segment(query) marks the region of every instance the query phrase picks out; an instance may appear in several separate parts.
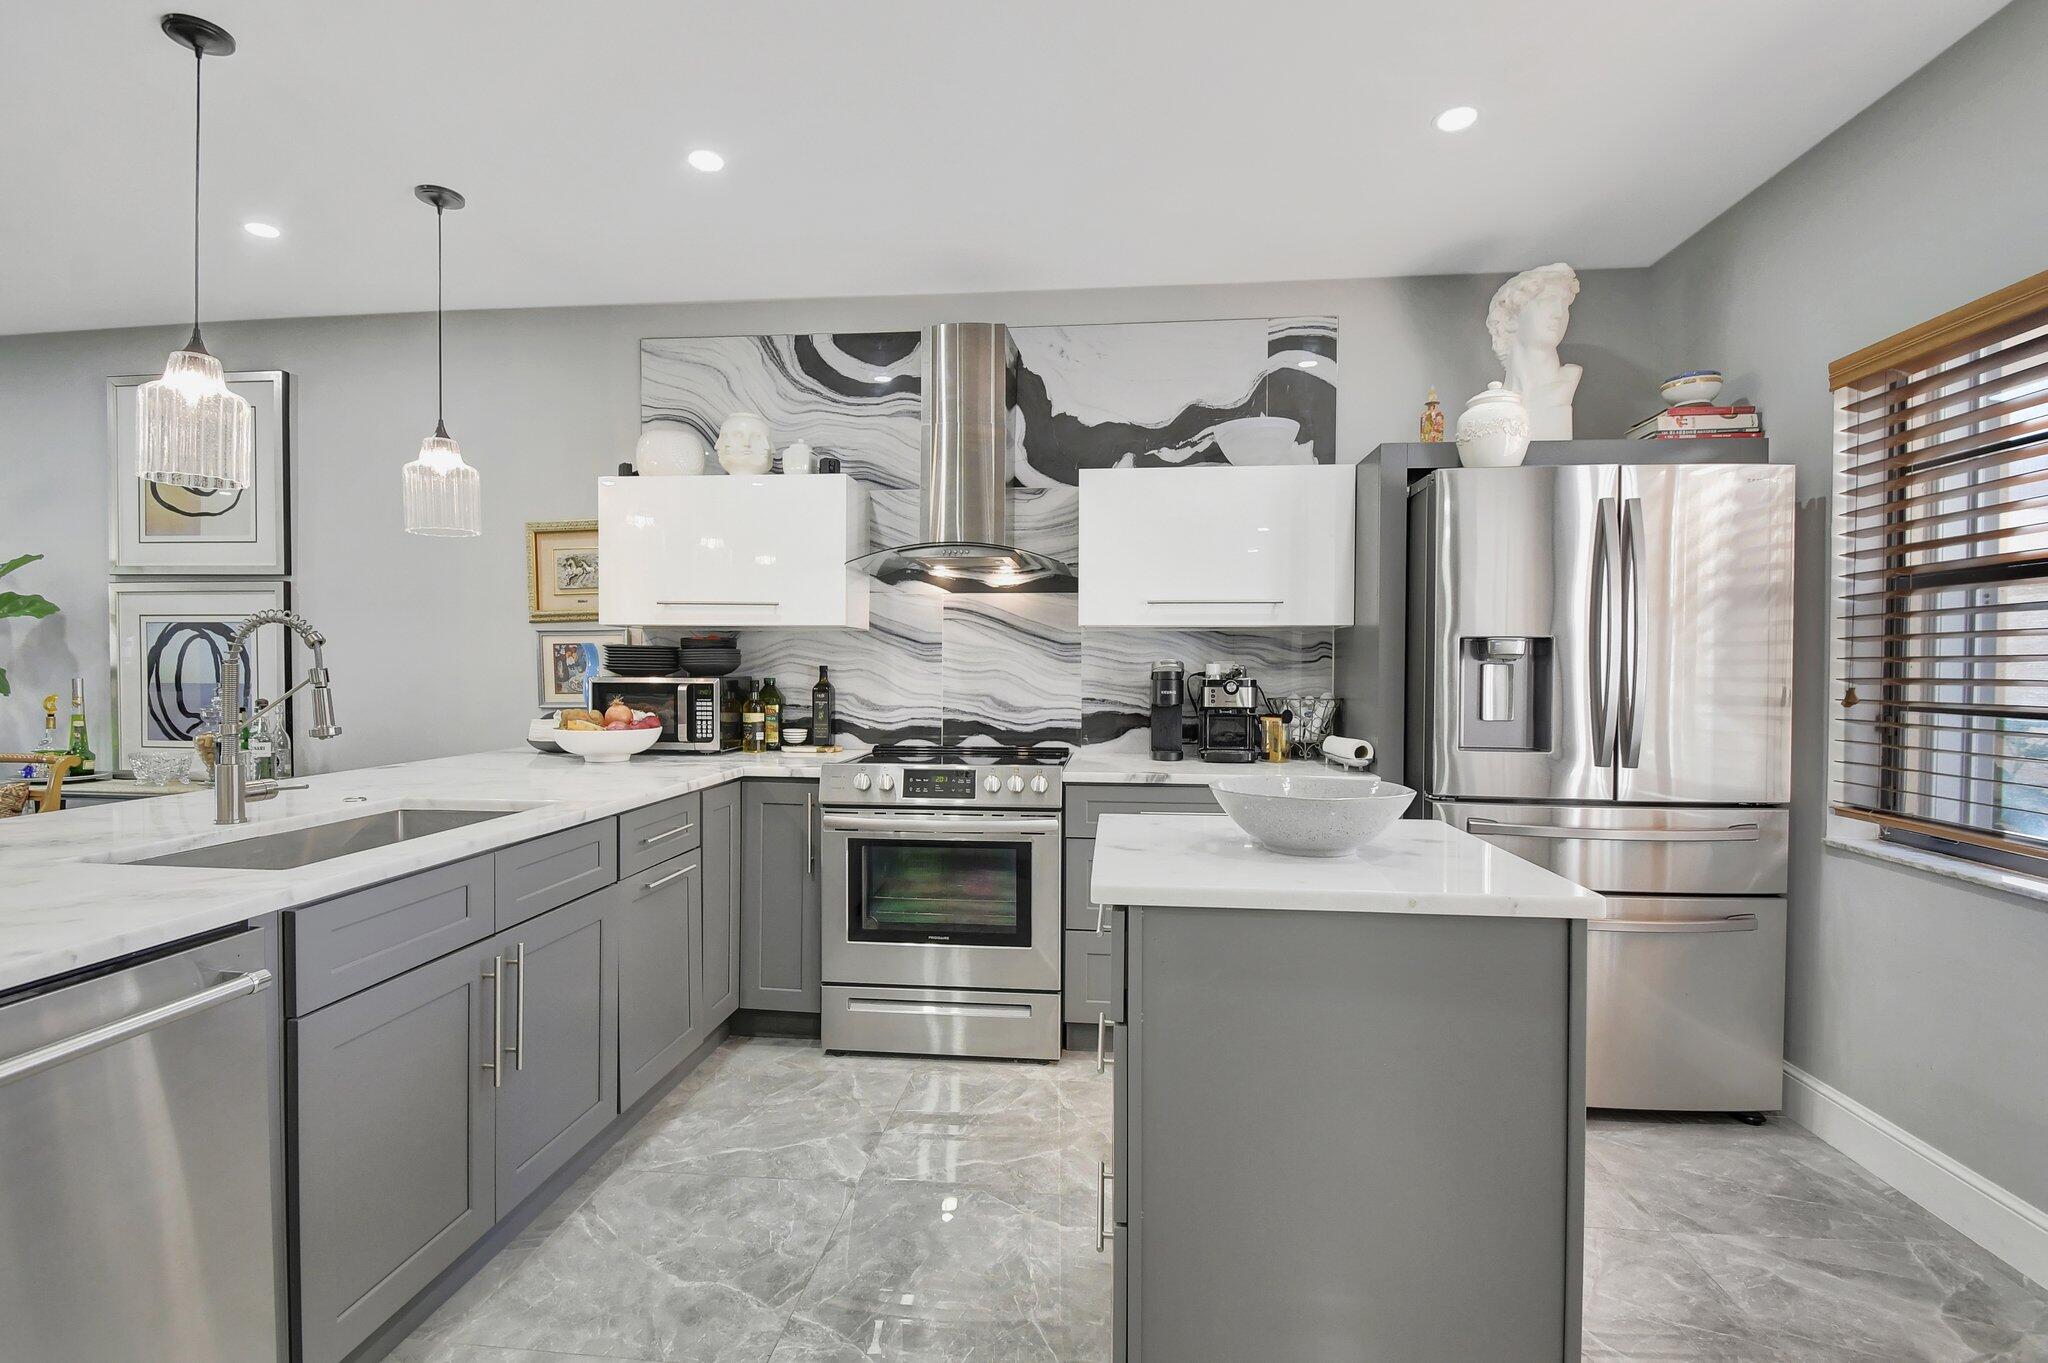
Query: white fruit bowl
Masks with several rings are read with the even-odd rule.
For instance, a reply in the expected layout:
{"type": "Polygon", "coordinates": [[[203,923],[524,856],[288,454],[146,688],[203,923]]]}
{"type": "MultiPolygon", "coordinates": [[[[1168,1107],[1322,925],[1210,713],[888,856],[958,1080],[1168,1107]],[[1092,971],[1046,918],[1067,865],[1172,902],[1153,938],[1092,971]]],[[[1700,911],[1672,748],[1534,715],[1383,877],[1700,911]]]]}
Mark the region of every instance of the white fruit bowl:
{"type": "Polygon", "coordinates": [[[616,730],[579,730],[557,729],[554,738],[565,751],[580,756],[588,763],[624,762],[637,753],[644,752],[660,739],[663,730],[656,728],[616,730]]]}
{"type": "Polygon", "coordinates": [[[1215,782],[1212,788],[1225,813],[1246,833],[1272,851],[1294,856],[1333,857],[1349,854],[1379,835],[1407,810],[1416,793],[1407,787],[1371,778],[1320,776],[1271,775],[1226,777],[1215,782]]]}

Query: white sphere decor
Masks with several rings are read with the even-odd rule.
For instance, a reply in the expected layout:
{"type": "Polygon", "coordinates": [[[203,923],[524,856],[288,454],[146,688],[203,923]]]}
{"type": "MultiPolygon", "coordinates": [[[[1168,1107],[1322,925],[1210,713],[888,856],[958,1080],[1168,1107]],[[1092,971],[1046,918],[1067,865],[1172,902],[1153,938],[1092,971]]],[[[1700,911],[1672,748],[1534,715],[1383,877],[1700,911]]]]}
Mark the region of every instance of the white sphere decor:
{"type": "Polygon", "coordinates": [[[690,427],[670,422],[658,422],[647,427],[637,439],[634,464],[641,476],[685,476],[702,474],[706,466],[709,451],[703,439],[690,427]]]}

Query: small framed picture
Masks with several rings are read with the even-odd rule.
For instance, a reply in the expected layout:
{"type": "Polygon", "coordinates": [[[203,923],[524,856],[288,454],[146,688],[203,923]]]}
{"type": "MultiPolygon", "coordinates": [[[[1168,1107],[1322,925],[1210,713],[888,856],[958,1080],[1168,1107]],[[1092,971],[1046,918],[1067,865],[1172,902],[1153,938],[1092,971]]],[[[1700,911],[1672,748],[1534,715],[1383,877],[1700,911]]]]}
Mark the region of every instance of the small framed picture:
{"type": "Polygon", "coordinates": [[[158,376],[121,376],[107,380],[107,414],[110,451],[110,558],[114,574],[179,576],[230,575],[281,577],[290,572],[290,520],[289,375],[281,370],[226,373],[227,387],[250,402],[254,413],[254,464],[252,485],[241,490],[207,491],[140,480],[135,474],[140,442],[140,389],[158,376]]]}
{"type": "Polygon", "coordinates": [[[527,576],[529,617],[533,622],[598,620],[598,541],[596,520],[527,523],[527,576]]]}
{"type": "Polygon", "coordinates": [[[537,669],[538,703],[542,708],[557,709],[587,705],[587,684],[602,670],[601,647],[607,644],[622,644],[629,641],[626,629],[595,630],[576,628],[554,628],[537,631],[537,669]]]}
{"type": "MultiPolygon", "coordinates": [[[[144,580],[114,582],[109,588],[113,676],[116,699],[114,731],[109,750],[122,762],[134,750],[190,751],[194,737],[204,729],[206,711],[216,696],[227,643],[245,617],[260,610],[288,607],[288,585],[280,582],[144,580]]],[[[286,683],[289,630],[266,630],[248,637],[241,649],[241,703],[246,712],[255,702],[281,697],[286,683]]]]}

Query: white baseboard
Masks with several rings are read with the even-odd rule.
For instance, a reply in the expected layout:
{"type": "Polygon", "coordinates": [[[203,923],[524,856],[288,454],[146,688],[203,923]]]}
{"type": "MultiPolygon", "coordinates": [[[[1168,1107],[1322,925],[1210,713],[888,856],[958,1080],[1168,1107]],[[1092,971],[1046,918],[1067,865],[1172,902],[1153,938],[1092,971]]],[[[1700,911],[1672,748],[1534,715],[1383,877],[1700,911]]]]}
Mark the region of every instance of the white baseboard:
{"type": "Polygon", "coordinates": [[[2048,1214],[1822,1081],[1787,1063],[1786,1115],[2037,1284],[2048,1284],[2048,1214]]]}

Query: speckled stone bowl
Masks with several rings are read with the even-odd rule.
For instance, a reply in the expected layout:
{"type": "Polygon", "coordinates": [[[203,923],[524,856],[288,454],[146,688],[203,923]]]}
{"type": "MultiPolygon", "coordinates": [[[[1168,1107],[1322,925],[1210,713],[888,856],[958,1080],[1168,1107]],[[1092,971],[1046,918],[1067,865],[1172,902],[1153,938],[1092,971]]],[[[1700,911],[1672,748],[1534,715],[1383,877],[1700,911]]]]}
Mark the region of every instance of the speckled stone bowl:
{"type": "Polygon", "coordinates": [[[1295,856],[1334,857],[1349,854],[1382,832],[1404,813],[1416,795],[1413,790],[1394,783],[1355,777],[1276,775],[1226,777],[1216,781],[1211,789],[1224,811],[1245,833],[1272,851],[1295,856]]]}

